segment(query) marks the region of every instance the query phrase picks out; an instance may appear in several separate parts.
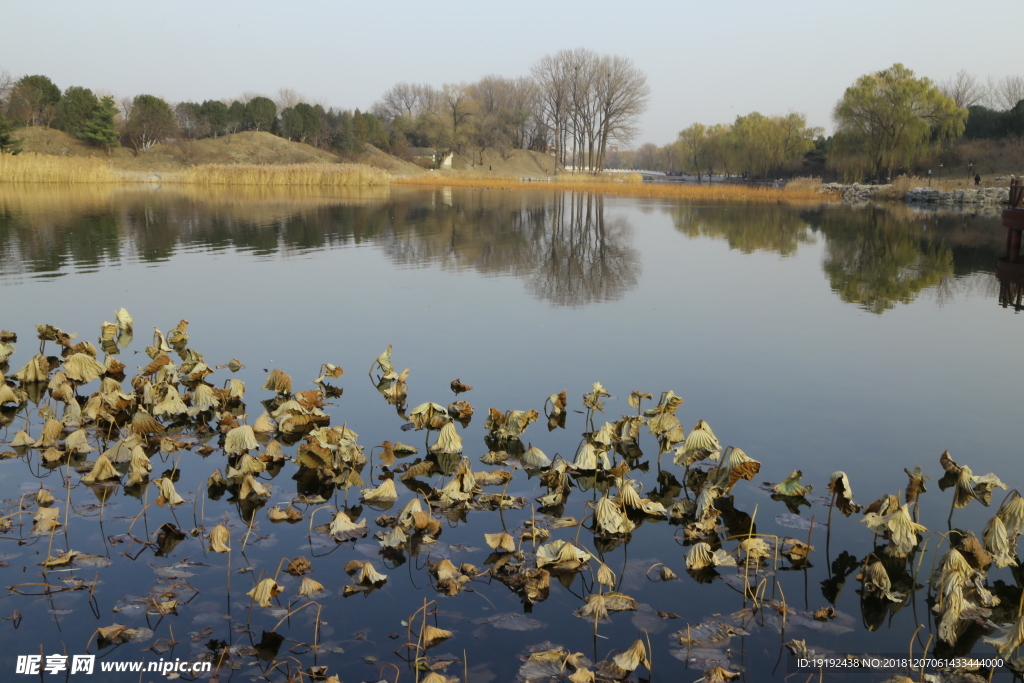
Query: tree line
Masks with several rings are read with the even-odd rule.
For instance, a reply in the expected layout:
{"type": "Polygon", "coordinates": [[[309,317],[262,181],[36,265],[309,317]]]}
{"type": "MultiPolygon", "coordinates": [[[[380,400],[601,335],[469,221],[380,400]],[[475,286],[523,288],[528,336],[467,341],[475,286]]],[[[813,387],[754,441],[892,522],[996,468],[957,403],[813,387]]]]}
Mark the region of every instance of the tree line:
{"type": "Polygon", "coordinates": [[[558,165],[594,173],[609,168],[629,168],[693,174],[700,180],[712,175],[772,178],[801,175],[883,179],[933,166],[989,172],[1024,160],[1024,76],[984,82],[964,70],[940,84],[918,76],[901,64],[862,76],[843,92],[832,113],[836,132],[826,138],[823,128],[809,125],[804,114],[767,115],[754,111],[727,123],[694,123],[681,131],[674,142],[661,146],[648,142],[631,151],[615,151],[631,143],[651,95],[646,76],[630,59],[579,48],[546,55],[533,64],[527,76],[488,75],[473,83],[398,83],[386,90],[368,111],[344,110],[307,100],[290,89],[280,90],[276,99],[254,93],[230,100],[170,103],[149,93],[119,100],[76,85],[61,91],[46,75],[31,75],[16,80],[0,71],[0,150],[17,151],[15,126],[51,126],[105,149],[122,144],[138,154],[165,140],[191,141],[245,131],[264,131],[335,153],[352,154],[369,144],[403,159],[439,158],[459,153],[473,164],[482,164],[488,150],[506,156],[514,149],[551,153],[558,165]]]}
{"type": "Polygon", "coordinates": [[[388,89],[367,112],[342,110],[306,101],[294,91],[282,89],[275,100],[261,94],[230,100],[170,103],[154,95],[142,94],[116,102],[112,96],[98,96],[86,87],[72,86],[62,92],[46,75],[29,75],[16,80],[0,73],[0,144],[14,152],[13,126],[53,126],[106,149],[122,144],[138,154],[167,139],[194,140],[244,131],[264,131],[333,152],[352,153],[368,143],[398,157],[412,158],[411,148],[428,148],[437,159],[456,152],[481,163],[487,150],[506,155],[515,148],[552,153],[560,164],[595,172],[604,168],[609,144],[627,144],[637,132],[637,121],[646,108],[650,93],[645,74],[626,57],[602,55],[583,48],[545,56],[532,67],[530,75],[513,78],[491,74],[474,83],[446,83],[442,85],[399,83],[388,89]]]}
{"type": "Polygon", "coordinates": [[[661,147],[652,143],[612,156],[609,166],[692,174],[700,181],[711,175],[739,175],[752,178],[773,178],[814,175],[850,180],[870,179],[887,180],[900,173],[924,172],[929,167],[964,170],[968,175],[1024,165],[1024,77],[1012,76],[984,83],[964,70],[940,84],[918,76],[900,63],[861,77],[845,91],[833,110],[835,134],[825,137],[822,128],[809,126],[803,113],[769,116],[756,112],[737,117],[733,123],[695,123],[680,132],[676,140],[661,147]]]}

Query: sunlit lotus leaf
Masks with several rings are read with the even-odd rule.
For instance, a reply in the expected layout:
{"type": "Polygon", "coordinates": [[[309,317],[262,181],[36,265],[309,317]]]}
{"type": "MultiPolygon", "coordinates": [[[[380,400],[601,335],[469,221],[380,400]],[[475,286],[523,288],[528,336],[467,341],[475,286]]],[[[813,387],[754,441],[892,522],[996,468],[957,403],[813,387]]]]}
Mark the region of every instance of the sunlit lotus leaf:
{"type": "Polygon", "coordinates": [[[727,494],[740,479],[751,480],[760,471],[760,463],[746,455],[742,450],[731,446],[728,450],[728,456],[725,458],[723,470],[728,473],[727,483],[724,487],[727,494]]]}
{"type": "Polygon", "coordinates": [[[126,627],[119,624],[114,624],[110,626],[98,628],[95,632],[99,639],[111,642],[123,642],[118,639],[126,632],[126,627]]]}
{"type": "Polygon", "coordinates": [[[456,401],[448,405],[448,414],[455,419],[462,421],[467,420],[472,417],[474,410],[471,404],[465,401],[456,401]]]}
{"type": "Polygon", "coordinates": [[[548,415],[554,417],[564,413],[567,405],[567,393],[564,389],[562,392],[550,395],[545,403],[551,405],[548,415]]]}
{"type": "Polygon", "coordinates": [[[1012,491],[1006,497],[998,510],[997,514],[1002,521],[1006,528],[1008,533],[1017,534],[1024,533],[1024,497],[1021,497],[1016,491],[1012,491]]]}
{"type": "Polygon", "coordinates": [[[167,477],[162,477],[152,482],[158,489],[160,494],[156,500],[156,503],[161,506],[166,505],[176,505],[186,502],[177,492],[171,479],[167,477]]]}
{"type": "Polygon", "coordinates": [[[602,621],[607,619],[609,614],[603,594],[592,594],[587,597],[585,605],[577,609],[574,613],[576,617],[592,621],[602,621]]]}
{"type": "Polygon", "coordinates": [[[605,494],[598,502],[595,509],[594,517],[596,525],[606,533],[611,535],[629,533],[634,530],[635,525],[624,513],[621,506],[605,494]]]}
{"type": "Polygon", "coordinates": [[[297,592],[298,595],[305,597],[314,597],[325,590],[322,584],[309,577],[304,577],[297,592]]]}
{"type": "Polygon", "coordinates": [[[2,381],[2,377],[0,377],[0,405],[9,404],[19,404],[27,402],[27,396],[25,392],[14,388],[2,381]]]}
{"type": "Polygon", "coordinates": [[[54,445],[63,431],[63,425],[61,421],[49,417],[44,424],[40,438],[32,445],[36,448],[46,448],[54,445]]]}
{"type": "Polygon", "coordinates": [[[600,382],[593,383],[591,391],[583,395],[583,399],[584,407],[590,410],[594,410],[603,411],[604,403],[600,400],[606,397],[610,397],[610,393],[602,386],[600,382]]]}
{"type": "Polygon", "coordinates": [[[493,549],[511,553],[515,551],[515,541],[511,535],[504,531],[493,534],[484,534],[485,540],[488,546],[493,549]]]}
{"type": "Polygon", "coordinates": [[[521,457],[521,462],[524,467],[530,469],[542,469],[551,465],[551,461],[545,453],[531,444],[521,457]]]}
{"type": "Polygon", "coordinates": [[[100,455],[97,459],[91,471],[87,475],[82,476],[81,481],[87,484],[113,479],[119,479],[121,476],[110,461],[105,455],[100,455]]]}
{"type": "Polygon", "coordinates": [[[50,505],[54,502],[54,498],[50,490],[44,488],[40,483],[40,487],[36,494],[36,502],[39,507],[46,507],[50,505]]]}
{"type": "Polygon", "coordinates": [[[292,378],[286,373],[279,369],[272,369],[269,373],[267,378],[261,388],[273,391],[279,394],[290,394],[292,390],[292,378]]]}
{"type": "Polygon", "coordinates": [[[805,496],[812,490],[812,486],[801,484],[802,471],[798,470],[794,470],[788,478],[773,487],[773,491],[779,495],[786,496],[794,496],[801,497],[805,496]]]}
{"type": "Polygon", "coordinates": [[[931,478],[924,476],[920,466],[916,465],[913,472],[905,468],[903,469],[910,479],[905,492],[905,502],[909,504],[916,501],[920,494],[927,492],[924,481],[931,478]]]}
{"type": "Polygon", "coordinates": [[[710,457],[713,461],[717,459],[722,449],[720,443],[708,424],[701,419],[694,427],[679,448],[675,451],[674,463],[680,466],[689,466],[699,461],[710,457]]]}
{"type": "Polygon", "coordinates": [[[168,332],[166,339],[167,343],[175,350],[180,351],[187,345],[189,338],[187,331],[188,321],[182,319],[175,328],[168,332]]]}
{"type": "Polygon", "coordinates": [[[266,578],[261,581],[250,591],[245,594],[261,607],[269,607],[272,599],[279,594],[283,592],[283,588],[272,578],[266,578]]]}
{"type": "Polygon", "coordinates": [[[71,564],[75,557],[81,554],[79,551],[74,550],[70,550],[54,557],[50,557],[39,564],[47,568],[66,566],[71,564]]]}
{"type": "Polygon", "coordinates": [[[429,449],[431,453],[456,454],[461,454],[462,450],[462,439],[457,432],[453,422],[449,421],[440,429],[437,440],[429,449]]]}
{"type": "Polygon", "coordinates": [[[210,411],[219,408],[219,401],[212,387],[204,383],[201,383],[196,386],[191,398],[192,410],[190,413],[193,417],[199,413],[210,411]]]}
{"type": "Polygon", "coordinates": [[[504,424],[495,432],[498,437],[506,439],[515,439],[521,437],[531,423],[537,420],[539,416],[538,412],[534,410],[524,411],[513,410],[507,412],[505,416],[504,424]]]}
{"type": "Polygon", "coordinates": [[[609,568],[606,564],[602,562],[597,573],[597,581],[601,584],[608,587],[614,587],[616,580],[615,572],[609,568]]]}
{"type": "Polygon", "coordinates": [[[876,560],[866,567],[863,574],[862,582],[866,591],[877,595],[893,602],[902,603],[906,596],[903,594],[892,591],[891,580],[882,562],[876,560]]]}
{"type": "Polygon", "coordinates": [[[427,402],[415,407],[408,415],[409,419],[417,429],[425,429],[438,430],[451,420],[445,407],[435,403],[427,402]]]}
{"type": "Polygon", "coordinates": [[[460,683],[458,678],[446,676],[434,671],[431,671],[419,679],[419,683],[460,683]]]}
{"type": "Polygon", "coordinates": [[[986,525],[983,536],[985,549],[992,555],[997,567],[1016,566],[1018,562],[1016,555],[1016,534],[1012,538],[997,513],[986,525]]]}
{"type": "Polygon", "coordinates": [[[566,678],[572,683],[592,683],[596,680],[594,672],[585,667],[580,667],[566,678]]]}
{"type": "Polygon", "coordinates": [[[266,411],[263,411],[259,417],[258,417],[253,426],[253,431],[259,433],[270,433],[276,430],[276,426],[274,422],[266,411]]]}
{"type": "Polygon", "coordinates": [[[239,491],[239,499],[245,499],[254,496],[262,498],[270,497],[270,491],[251,474],[245,476],[239,491]]]}
{"type": "Polygon", "coordinates": [[[302,513],[292,506],[282,509],[278,504],[268,509],[267,516],[269,520],[276,523],[282,521],[295,522],[299,521],[303,518],[302,513]]]}
{"type": "Polygon", "coordinates": [[[31,531],[31,535],[42,535],[49,534],[57,529],[62,525],[59,521],[60,510],[57,508],[39,507],[33,518],[33,527],[31,531]]]}
{"type": "Polygon", "coordinates": [[[848,477],[846,473],[842,471],[836,471],[831,474],[830,478],[830,482],[827,486],[827,490],[834,495],[835,503],[844,516],[848,516],[860,510],[861,506],[853,502],[852,495],[852,491],[848,477]]]}
{"type": "Polygon", "coordinates": [[[644,411],[644,415],[648,418],[668,414],[674,415],[679,406],[683,403],[683,398],[676,396],[673,391],[662,392],[658,405],[653,408],[644,411]]]}
{"type": "Polygon", "coordinates": [[[50,448],[42,453],[42,459],[46,462],[51,463],[63,460],[69,454],[56,448],[50,448]]]}
{"type": "Polygon", "coordinates": [[[379,355],[375,361],[371,366],[370,370],[371,374],[375,368],[379,367],[385,374],[394,373],[394,367],[391,360],[392,345],[388,345],[387,349],[379,355]]]}
{"type": "Polygon", "coordinates": [[[770,554],[770,547],[764,539],[755,536],[743,539],[739,544],[739,550],[745,553],[748,558],[755,561],[768,557],[770,554]]]}
{"type": "Polygon", "coordinates": [[[387,581],[387,576],[376,571],[370,562],[361,562],[356,571],[349,571],[351,565],[356,561],[351,561],[345,568],[346,572],[353,576],[354,582],[365,587],[373,586],[378,587],[387,581]]]}
{"type": "Polygon", "coordinates": [[[1012,651],[1020,647],[1024,642],[1024,613],[1022,613],[1013,624],[1008,625],[1002,628],[999,636],[984,638],[984,642],[995,647],[999,653],[1001,657],[1009,657],[1012,651]]]}
{"type": "Polygon", "coordinates": [[[520,679],[529,682],[559,678],[573,668],[585,668],[591,664],[580,652],[572,655],[564,648],[558,647],[530,653],[525,662],[520,668],[518,674],[520,679]]]}
{"type": "Polygon", "coordinates": [[[71,341],[77,338],[77,334],[73,333],[69,334],[64,332],[54,326],[46,324],[36,324],[37,334],[37,338],[42,341],[53,341],[60,345],[65,347],[70,346],[71,341]]]}
{"type": "Polygon", "coordinates": [[[536,560],[538,568],[550,567],[557,570],[575,571],[590,561],[591,555],[585,551],[566,541],[557,540],[541,546],[537,550],[536,560]]]}
{"type": "Polygon", "coordinates": [[[163,428],[157,420],[144,409],[140,408],[133,414],[131,422],[131,431],[139,435],[163,434],[163,428]]]}
{"type": "Polygon", "coordinates": [[[431,648],[450,638],[453,635],[451,631],[435,627],[429,624],[426,624],[421,635],[421,640],[424,648],[431,648]]]}
{"type": "Polygon", "coordinates": [[[84,353],[76,353],[67,358],[64,362],[64,372],[71,379],[80,383],[86,383],[96,379],[103,375],[106,371],[106,366],[95,359],[95,358],[84,353]]]}
{"type": "Polygon", "coordinates": [[[41,355],[35,355],[29,360],[27,364],[14,374],[14,378],[23,384],[35,382],[45,382],[48,380],[50,367],[49,362],[45,356],[41,355]]]}
{"type": "Polygon", "coordinates": [[[162,400],[153,407],[153,416],[174,416],[187,414],[188,410],[181,397],[178,392],[177,388],[173,386],[166,386],[164,392],[165,392],[162,400]]]}
{"type": "Polygon", "coordinates": [[[512,479],[512,472],[505,470],[494,470],[474,473],[477,487],[499,486],[503,485],[512,479]]]}
{"type": "Polygon", "coordinates": [[[387,548],[399,548],[404,546],[408,539],[407,535],[400,527],[396,527],[385,533],[378,533],[377,537],[381,546],[387,548]]]}
{"type": "Polygon", "coordinates": [[[35,443],[36,440],[31,437],[27,431],[23,430],[18,430],[9,444],[13,447],[28,447],[35,443]]]}
{"type": "Polygon", "coordinates": [[[15,351],[15,346],[12,344],[8,344],[0,341],[0,364],[7,362],[10,357],[15,351]]]}
{"type": "Polygon", "coordinates": [[[234,467],[228,467],[226,474],[226,478],[230,480],[241,478],[247,475],[254,475],[266,471],[266,465],[263,461],[246,454],[239,457],[234,467]]]}
{"type": "Polygon", "coordinates": [[[735,558],[729,555],[724,550],[720,549],[712,551],[711,546],[705,542],[700,542],[695,544],[688,553],[686,557],[686,566],[688,570],[700,570],[708,567],[723,566],[736,566],[735,558]]]}
{"type": "Polygon", "coordinates": [[[118,327],[125,332],[131,332],[133,328],[133,319],[126,309],[123,307],[115,312],[118,327]]]}
{"type": "Polygon", "coordinates": [[[606,452],[597,450],[590,442],[585,442],[580,445],[573,462],[573,468],[577,470],[584,471],[606,470],[610,468],[610,464],[606,452]]]}
{"type": "Polygon", "coordinates": [[[156,356],[148,365],[143,368],[140,368],[140,375],[153,375],[161,371],[161,369],[168,365],[172,365],[171,358],[165,353],[156,356]]]}
{"type": "Polygon", "coordinates": [[[354,523],[344,510],[339,510],[330,524],[329,531],[331,536],[339,542],[364,537],[368,533],[366,520],[362,519],[354,523]]]}
{"type": "Polygon", "coordinates": [[[685,442],[685,433],[678,418],[673,413],[658,413],[647,420],[648,428],[652,435],[662,438],[671,443],[685,442]]]}
{"type": "Polygon", "coordinates": [[[259,448],[259,444],[256,440],[253,428],[248,425],[242,425],[229,431],[225,437],[224,452],[230,455],[235,455],[259,448]]]}
{"type": "Polygon", "coordinates": [[[78,429],[67,436],[65,440],[65,449],[70,453],[85,454],[96,450],[88,441],[88,434],[85,429],[78,429]]]}
{"type": "Polygon", "coordinates": [[[613,658],[614,663],[623,670],[628,671],[632,671],[642,664],[646,668],[650,671],[650,663],[647,657],[646,648],[642,640],[638,639],[634,643],[630,648],[613,658]]]}
{"type": "Polygon", "coordinates": [[[222,524],[218,524],[210,531],[209,538],[209,549],[211,552],[224,553],[230,552],[230,533],[227,527],[222,524]]]}
{"type": "Polygon", "coordinates": [[[364,501],[369,502],[392,502],[398,498],[397,492],[395,488],[394,481],[390,479],[385,479],[378,487],[369,489],[363,489],[361,493],[364,501]]]}

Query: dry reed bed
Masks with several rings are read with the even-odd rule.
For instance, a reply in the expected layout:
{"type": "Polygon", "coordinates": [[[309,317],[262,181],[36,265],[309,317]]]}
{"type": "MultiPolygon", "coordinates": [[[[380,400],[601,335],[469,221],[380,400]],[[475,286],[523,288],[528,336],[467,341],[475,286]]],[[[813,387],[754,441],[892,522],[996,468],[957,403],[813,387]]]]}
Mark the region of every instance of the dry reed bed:
{"type": "Polygon", "coordinates": [[[98,159],[83,157],[61,157],[31,153],[25,153],[16,155],[0,154],[0,183],[43,183],[58,184],[103,183],[115,182],[120,180],[107,164],[98,159]]]}
{"type": "Polygon", "coordinates": [[[394,178],[393,183],[402,185],[505,190],[536,189],[567,191],[584,191],[623,196],[675,199],[694,201],[756,203],[815,203],[839,201],[841,197],[832,193],[820,193],[817,186],[777,187],[764,187],[728,184],[698,185],[675,183],[649,183],[619,182],[600,180],[577,180],[567,181],[562,179],[530,181],[517,178],[505,178],[426,175],[394,178]]]}
{"type": "Polygon", "coordinates": [[[213,164],[195,166],[177,174],[171,181],[176,183],[202,185],[269,186],[330,187],[383,186],[390,184],[391,177],[384,170],[361,164],[306,163],[281,165],[213,164]]]}

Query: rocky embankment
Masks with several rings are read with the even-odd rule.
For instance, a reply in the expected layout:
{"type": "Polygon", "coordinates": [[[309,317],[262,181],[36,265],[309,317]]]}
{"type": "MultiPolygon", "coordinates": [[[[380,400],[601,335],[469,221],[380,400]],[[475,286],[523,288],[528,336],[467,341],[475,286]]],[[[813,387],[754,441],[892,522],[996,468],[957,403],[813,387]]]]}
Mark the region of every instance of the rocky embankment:
{"type": "Polygon", "coordinates": [[[908,203],[918,205],[925,204],[930,205],[996,207],[1008,203],[1009,187],[975,188],[958,189],[949,191],[924,187],[917,187],[903,193],[892,185],[873,185],[829,183],[821,186],[821,192],[840,192],[844,202],[855,203],[886,200],[903,200],[908,203]]]}

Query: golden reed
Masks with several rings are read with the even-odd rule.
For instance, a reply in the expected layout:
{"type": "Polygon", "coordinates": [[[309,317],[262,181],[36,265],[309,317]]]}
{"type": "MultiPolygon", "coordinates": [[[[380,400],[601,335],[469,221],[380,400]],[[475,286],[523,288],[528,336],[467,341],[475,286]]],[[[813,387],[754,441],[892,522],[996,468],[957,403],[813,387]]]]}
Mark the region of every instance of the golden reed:
{"type": "Polygon", "coordinates": [[[578,176],[569,181],[560,176],[553,180],[539,180],[533,181],[510,177],[452,176],[437,174],[428,174],[417,176],[396,177],[391,182],[396,185],[425,186],[442,186],[471,189],[583,191],[622,196],[679,199],[697,202],[782,203],[815,203],[839,201],[841,197],[832,193],[820,193],[817,184],[803,183],[790,187],[758,186],[722,183],[696,185],[687,183],[651,183],[625,182],[600,178],[585,180],[578,176]]]}

